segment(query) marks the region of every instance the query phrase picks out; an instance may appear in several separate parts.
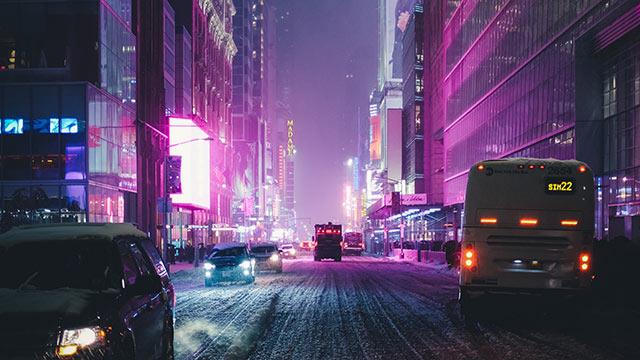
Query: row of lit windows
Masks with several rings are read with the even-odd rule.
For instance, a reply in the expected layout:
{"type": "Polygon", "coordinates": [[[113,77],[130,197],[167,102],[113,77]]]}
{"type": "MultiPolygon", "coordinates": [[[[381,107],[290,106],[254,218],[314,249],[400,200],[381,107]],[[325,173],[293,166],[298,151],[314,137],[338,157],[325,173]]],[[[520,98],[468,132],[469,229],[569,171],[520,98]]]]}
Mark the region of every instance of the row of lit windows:
{"type": "Polygon", "coordinates": [[[518,148],[573,124],[575,106],[573,98],[575,93],[573,63],[569,62],[551,72],[544,72],[539,69],[549,69],[548,62],[556,62],[557,53],[551,49],[541,55],[528,67],[528,71],[519,73],[479,105],[467,114],[444,134],[447,158],[446,175],[448,177],[467,170],[475,162],[490,158],[498,158],[506,155],[518,148]]]}
{"type": "MultiPolygon", "coordinates": [[[[455,66],[445,80],[444,87],[448,97],[457,99],[455,103],[451,103],[447,109],[447,121],[451,123],[522,63],[579,16],[591,5],[598,2],[594,0],[585,0],[575,1],[571,0],[543,1],[515,0],[508,3],[502,12],[497,18],[473,45],[471,49],[464,49],[465,56],[459,64],[455,66]]],[[[552,46],[566,47],[568,51],[571,44],[556,43],[552,46]]],[[[607,8],[603,5],[597,10],[601,13],[607,8]]]]}

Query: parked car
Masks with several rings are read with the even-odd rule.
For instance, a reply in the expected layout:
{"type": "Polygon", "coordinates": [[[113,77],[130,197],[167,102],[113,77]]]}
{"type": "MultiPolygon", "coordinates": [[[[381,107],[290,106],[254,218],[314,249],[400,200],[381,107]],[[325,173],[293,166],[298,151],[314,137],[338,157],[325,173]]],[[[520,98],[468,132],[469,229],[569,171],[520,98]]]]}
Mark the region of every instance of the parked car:
{"type": "Polygon", "coordinates": [[[284,244],[280,247],[280,251],[282,252],[283,257],[287,258],[291,258],[295,259],[297,256],[297,252],[293,245],[291,244],[284,244]]]}
{"type": "Polygon", "coordinates": [[[217,283],[224,282],[244,282],[248,284],[255,282],[255,265],[256,261],[251,257],[246,245],[239,243],[224,243],[216,245],[204,263],[205,274],[205,286],[209,287],[217,283]]]}
{"type": "Polygon", "coordinates": [[[267,243],[259,244],[251,246],[251,255],[255,260],[255,266],[257,271],[266,270],[272,270],[277,273],[281,273],[283,267],[282,262],[282,258],[281,254],[276,245],[267,243]]]}
{"type": "Polygon", "coordinates": [[[173,359],[173,348],[175,291],[159,253],[145,234],[129,224],[59,224],[20,227],[0,235],[0,348],[3,359],[173,359]]]}

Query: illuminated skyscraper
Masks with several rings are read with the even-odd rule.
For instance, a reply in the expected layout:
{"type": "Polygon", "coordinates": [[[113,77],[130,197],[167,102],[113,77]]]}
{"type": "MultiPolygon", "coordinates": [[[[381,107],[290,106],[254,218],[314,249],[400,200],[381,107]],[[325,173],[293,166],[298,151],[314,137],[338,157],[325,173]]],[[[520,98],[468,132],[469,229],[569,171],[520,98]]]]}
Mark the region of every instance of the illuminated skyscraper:
{"type": "MultiPolygon", "coordinates": [[[[640,208],[636,205],[640,195],[637,184],[640,176],[640,157],[635,150],[640,146],[634,135],[639,124],[640,88],[640,46],[638,12],[640,8],[637,1],[621,0],[536,1],[524,0],[488,0],[484,1],[463,1],[451,12],[441,9],[445,17],[442,45],[442,83],[433,85],[443,89],[442,98],[433,97],[431,101],[442,107],[445,160],[444,173],[444,203],[454,208],[463,204],[468,170],[477,161],[508,157],[527,157],[569,159],[575,158],[589,163],[597,176],[599,204],[597,218],[597,237],[622,235],[632,238],[639,237],[640,208]]],[[[430,6],[434,9],[443,4],[432,0],[430,6]]]]}

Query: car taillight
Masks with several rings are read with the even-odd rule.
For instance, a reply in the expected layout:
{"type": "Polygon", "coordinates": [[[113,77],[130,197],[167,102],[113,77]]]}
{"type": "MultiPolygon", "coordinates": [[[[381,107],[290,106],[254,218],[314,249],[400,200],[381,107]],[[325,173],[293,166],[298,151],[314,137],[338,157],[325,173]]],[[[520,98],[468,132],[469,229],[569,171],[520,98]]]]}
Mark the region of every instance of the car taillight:
{"type": "Polygon", "coordinates": [[[521,218],[520,221],[520,225],[525,226],[536,226],[538,223],[538,219],[534,218],[521,218]]]}
{"type": "Polygon", "coordinates": [[[589,253],[584,252],[579,254],[579,267],[580,271],[585,272],[589,270],[590,268],[590,262],[591,258],[589,253]]]}
{"type": "Polygon", "coordinates": [[[481,218],[480,221],[481,224],[485,224],[489,225],[493,224],[497,224],[497,218],[481,218]]]}
{"type": "Polygon", "coordinates": [[[576,220],[561,220],[561,225],[564,226],[569,226],[573,227],[578,225],[578,221],[576,220]]]}
{"type": "Polygon", "coordinates": [[[476,263],[476,254],[472,246],[471,245],[467,245],[463,252],[463,263],[464,267],[470,270],[475,270],[477,264],[476,263]]]}

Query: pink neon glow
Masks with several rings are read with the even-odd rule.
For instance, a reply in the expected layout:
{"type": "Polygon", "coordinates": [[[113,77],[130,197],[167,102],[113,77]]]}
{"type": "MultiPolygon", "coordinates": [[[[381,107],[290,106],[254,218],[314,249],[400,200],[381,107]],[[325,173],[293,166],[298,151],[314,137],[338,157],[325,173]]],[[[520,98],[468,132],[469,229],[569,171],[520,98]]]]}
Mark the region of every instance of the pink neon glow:
{"type": "Polygon", "coordinates": [[[206,209],[210,209],[210,142],[197,139],[205,139],[209,136],[202,130],[190,119],[170,117],[169,121],[170,127],[170,154],[182,157],[181,177],[182,187],[182,193],[170,195],[173,203],[191,205],[206,209]]]}

